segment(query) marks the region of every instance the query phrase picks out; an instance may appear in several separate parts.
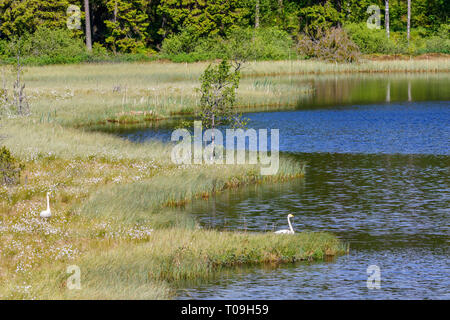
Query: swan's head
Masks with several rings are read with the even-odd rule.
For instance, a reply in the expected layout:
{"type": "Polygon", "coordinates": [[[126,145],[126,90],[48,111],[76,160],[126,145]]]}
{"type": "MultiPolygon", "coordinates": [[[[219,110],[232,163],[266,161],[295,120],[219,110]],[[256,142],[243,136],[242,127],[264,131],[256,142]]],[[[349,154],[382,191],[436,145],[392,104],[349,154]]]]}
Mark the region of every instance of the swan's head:
{"type": "Polygon", "coordinates": [[[293,214],[289,214],[288,217],[289,218],[294,218],[294,215],[293,214]]]}

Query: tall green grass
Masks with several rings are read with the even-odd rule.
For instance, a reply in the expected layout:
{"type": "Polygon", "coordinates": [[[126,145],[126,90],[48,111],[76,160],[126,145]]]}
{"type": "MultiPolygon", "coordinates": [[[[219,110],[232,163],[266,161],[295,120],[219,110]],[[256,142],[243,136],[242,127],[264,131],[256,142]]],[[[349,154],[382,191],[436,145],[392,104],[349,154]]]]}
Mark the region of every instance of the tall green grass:
{"type": "MultiPolygon", "coordinates": [[[[172,118],[175,114],[192,114],[199,109],[199,95],[196,90],[200,85],[198,78],[209,63],[180,64],[157,62],[143,63],[75,65],[35,67],[28,67],[23,78],[27,86],[27,93],[32,106],[32,118],[38,123],[55,123],[71,127],[90,126],[109,122],[148,122],[148,120],[172,118]],[[133,115],[137,112],[147,112],[147,116],[133,115]]],[[[382,61],[367,61],[357,64],[338,64],[315,61],[289,61],[249,62],[243,67],[241,84],[238,93],[237,107],[243,110],[262,110],[284,106],[295,105],[299,99],[306,98],[312,94],[312,90],[308,85],[295,82],[292,78],[286,79],[281,76],[329,74],[365,73],[424,72],[450,72],[450,59],[443,58],[430,60],[382,61]]]]}
{"type": "Polygon", "coordinates": [[[237,165],[191,166],[187,168],[181,168],[171,171],[166,171],[160,175],[154,176],[151,180],[126,184],[116,185],[100,190],[89,198],[82,206],[81,213],[94,217],[112,218],[127,223],[141,223],[150,221],[159,225],[158,220],[165,217],[160,212],[167,207],[181,206],[195,198],[206,198],[215,193],[230,188],[263,182],[267,180],[274,181],[304,176],[304,164],[296,162],[288,157],[281,157],[279,172],[274,176],[261,176],[258,165],[237,165]]]}
{"type": "Polygon", "coordinates": [[[22,298],[37,297],[43,299],[165,299],[175,296],[174,287],[184,284],[186,280],[208,280],[215,276],[225,268],[246,264],[276,264],[307,260],[320,260],[327,256],[333,256],[346,253],[347,248],[332,235],[325,233],[305,233],[283,236],[271,234],[261,234],[177,229],[155,231],[145,244],[124,243],[112,250],[94,250],[72,263],[80,266],[82,290],[68,290],[65,286],[67,275],[65,268],[50,266],[48,272],[40,271],[29,284],[31,290],[22,298]]]}

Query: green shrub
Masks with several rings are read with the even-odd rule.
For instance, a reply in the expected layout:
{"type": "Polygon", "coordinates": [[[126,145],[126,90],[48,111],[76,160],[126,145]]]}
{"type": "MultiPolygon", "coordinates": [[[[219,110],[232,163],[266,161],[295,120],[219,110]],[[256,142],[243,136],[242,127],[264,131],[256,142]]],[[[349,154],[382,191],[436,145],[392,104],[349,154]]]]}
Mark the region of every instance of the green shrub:
{"type": "Polygon", "coordinates": [[[442,24],[439,29],[434,36],[425,39],[425,48],[422,53],[439,53],[450,54],[450,24],[442,24]]]}
{"type": "Polygon", "coordinates": [[[345,29],[352,40],[359,48],[361,52],[366,54],[373,53],[389,54],[390,53],[399,53],[394,43],[387,38],[385,29],[369,29],[365,23],[355,24],[357,23],[352,23],[345,25],[345,29]]]}
{"type": "Polygon", "coordinates": [[[39,27],[32,36],[28,37],[28,41],[25,42],[25,50],[24,55],[29,56],[48,57],[49,60],[54,61],[54,63],[75,62],[82,60],[87,54],[82,39],[74,38],[71,31],[67,29],[52,29],[45,27],[39,27]]]}
{"type": "Polygon", "coordinates": [[[100,44],[96,42],[97,43],[94,43],[92,47],[92,51],[91,55],[92,55],[99,58],[107,58],[109,57],[109,53],[107,49],[103,46],[100,44]]]}
{"type": "Polygon", "coordinates": [[[20,172],[23,170],[24,166],[17,161],[11,154],[9,150],[4,145],[0,150],[0,183],[8,185],[13,184],[18,184],[20,177],[20,172]]]}
{"type": "Polygon", "coordinates": [[[437,36],[438,36],[444,39],[450,39],[450,24],[441,24],[440,27],[437,32],[437,36]]]}
{"type": "Polygon", "coordinates": [[[434,36],[427,39],[426,38],[426,42],[425,49],[420,53],[437,53],[450,54],[450,39],[445,39],[438,36],[434,36]]]}
{"type": "Polygon", "coordinates": [[[235,29],[227,35],[226,46],[227,56],[229,59],[238,58],[242,58],[245,60],[280,60],[287,59],[291,56],[293,47],[293,41],[290,35],[286,32],[275,27],[269,28],[260,28],[256,30],[252,28],[243,28],[235,29]]]}
{"type": "Polygon", "coordinates": [[[16,38],[9,42],[5,49],[3,47],[3,58],[8,62],[12,62],[17,53],[17,49],[20,49],[20,53],[22,57],[22,61],[27,64],[45,64],[68,63],[77,63],[85,60],[87,56],[83,40],[73,37],[72,31],[65,29],[56,29],[44,27],[39,27],[33,35],[28,34],[20,38],[20,41],[16,38]]]}
{"type": "Polygon", "coordinates": [[[288,33],[277,28],[261,28],[257,30],[250,28],[235,28],[226,34],[226,38],[222,38],[217,35],[213,35],[206,37],[197,38],[185,30],[179,34],[170,36],[163,41],[161,52],[161,57],[169,59],[175,62],[191,62],[204,60],[225,59],[262,60],[276,60],[287,59],[292,52],[293,42],[288,33]]]}
{"type": "Polygon", "coordinates": [[[183,53],[190,53],[194,51],[198,40],[198,38],[189,33],[187,30],[183,30],[180,34],[173,34],[164,39],[163,44],[162,42],[161,52],[163,55],[172,56],[183,53]]]}

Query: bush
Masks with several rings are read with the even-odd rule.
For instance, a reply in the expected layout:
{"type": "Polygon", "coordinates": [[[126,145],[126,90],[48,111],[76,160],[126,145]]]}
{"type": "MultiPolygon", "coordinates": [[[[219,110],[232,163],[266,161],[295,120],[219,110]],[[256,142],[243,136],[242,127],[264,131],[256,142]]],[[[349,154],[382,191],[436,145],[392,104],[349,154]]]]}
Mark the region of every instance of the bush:
{"type": "Polygon", "coordinates": [[[298,49],[299,53],[307,57],[312,57],[327,61],[340,62],[358,62],[360,55],[359,47],[353,42],[342,28],[332,28],[325,31],[319,30],[317,33],[317,38],[313,38],[303,34],[298,36],[298,49]]]}
{"type": "Polygon", "coordinates": [[[434,36],[427,39],[426,38],[426,42],[425,49],[420,53],[437,53],[450,54],[450,39],[445,39],[438,36],[434,36]]]}
{"type": "Polygon", "coordinates": [[[226,34],[226,38],[222,38],[216,35],[197,38],[185,30],[179,34],[170,36],[163,41],[161,52],[161,57],[170,59],[175,62],[190,62],[204,60],[225,59],[262,60],[273,60],[288,59],[292,50],[293,42],[290,36],[286,32],[276,28],[261,28],[256,30],[252,28],[236,28],[226,34]]]}
{"type": "Polygon", "coordinates": [[[75,63],[83,61],[87,58],[87,51],[82,40],[73,37],[72,31],[65,29],[53,29],[45,27],[39,27],[33,35],[28,34],[19,39],[15,38],[10,41],[7,46],[2,48],[3,57],[6,62],[12,62],[17,54],[19,48],[23,63],[28,64],[43,64],[66,63],[75,63]]]}
{"type": "Polygon", "coordinates": [[[228,34],[226,44],[227,57],[230,59],[242,57],[245,60],[280,60],[287,59],[291,56],[293,45],[293,41],[290,35],[286,32],[275,27],[270,28],[260,28],[256,30],[252,28],[243,28],[235,29],[228,34]]]}
{"type": "Polygon", "coordinates": [[[24,166],[17,161],[11,154],[9,150],[4,145],[0,150],[0,183],[3,184],[9,185],[18,183],[20,178],[20,174],[24,167],[24,166]]]}
{"type": "Polygon", "coordinates": [[[450,54],[450,24],[442,24],[439,29],[435,35],[425,40],[425,48],[422,53],[439,53],[450,54]]]}
{"type": "Polygon", "coordinates": [[[390,53],[399,53],[398,47],[391,41],[387,38],[385,29],[369,29],[365,23],[355,24],[357,23],[351,23],[353,24],[348,24],[344,27],[351,39],[359,48],[361,52],[366,54],[373,53],[387,54],[390,53]]]}
{"type": "Polygon", "coordinates": [[[78,62],[84,59],[87,54],[83,41],[77,38],[73,38],[72,31],[65,29],[52,29],[45,27],[41,27],[36,30],[36,32],[25,41],[23,54],[26,56],[37,56],[42,58],[46,58],[54,63],[78,62]]]}
{"type": "Polygon", "coordinates": [[[161,53],[168,56],[173,56],[182,53],[190,53],[194,51],[198,40],[198,38],[190,34],[187,30],[183,30],[180,34],[174,34],[170,35],[163,41],[161,49],[161,53]]]}

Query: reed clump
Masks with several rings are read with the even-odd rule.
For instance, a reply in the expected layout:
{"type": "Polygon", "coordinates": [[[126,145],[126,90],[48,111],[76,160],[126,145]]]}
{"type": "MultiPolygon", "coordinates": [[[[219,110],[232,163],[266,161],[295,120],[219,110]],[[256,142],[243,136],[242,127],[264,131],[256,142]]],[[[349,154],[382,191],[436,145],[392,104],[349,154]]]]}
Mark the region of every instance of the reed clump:
{"type": "Polygon", "coordinates": [[[187,281],[195,281],[211,279],[225,268],[246,264],[268,264],[275,265],[288,262],[316,260],[345,253],[345,247],[333,236],[326,233],[303,233],[295,235],[283,236],[262,233],[258,234],[250,233],[224,232],[208,230],[192,230],[174,228],[167,230],[156,230],[149,236],[147,241],[138,243],[123,243],[117,247],[106,251],[99,248],[93,250],[76,261],[81,271],[82,290],[67,290],[64,286],[67,277],[66,269],[51,267],[49,272],[39,272],[29,283],[29,292],[38,291],[41,298],[100,299],[166,299],[175,295],[174,289],[187,281]],[[43,283],[43,279],[47,279],[47,285],[38,286],[43,283]]]}

